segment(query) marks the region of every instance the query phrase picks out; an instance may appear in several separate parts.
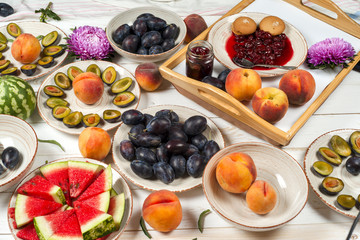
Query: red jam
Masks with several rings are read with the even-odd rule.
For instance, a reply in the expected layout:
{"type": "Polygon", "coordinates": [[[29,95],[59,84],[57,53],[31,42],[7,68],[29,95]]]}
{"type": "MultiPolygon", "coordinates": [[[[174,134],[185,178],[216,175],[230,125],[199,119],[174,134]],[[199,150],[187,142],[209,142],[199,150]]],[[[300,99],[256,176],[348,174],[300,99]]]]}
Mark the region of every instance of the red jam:
{"type": "Polygon", "coordinates": [[[186,75],[191,78],[198,80],[202,80],[206,76],[211,76],[213,69],[213,61],[214,57],[212,48],[211,44],[203,40],[199,40],[194,42],[189,45],[186,56],[186,75]]]}

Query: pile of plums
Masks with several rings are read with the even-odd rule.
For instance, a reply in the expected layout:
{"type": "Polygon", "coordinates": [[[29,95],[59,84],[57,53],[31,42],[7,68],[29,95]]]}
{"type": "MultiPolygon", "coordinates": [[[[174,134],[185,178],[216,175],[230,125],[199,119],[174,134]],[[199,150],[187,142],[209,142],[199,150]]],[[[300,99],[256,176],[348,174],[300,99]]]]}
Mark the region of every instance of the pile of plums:
{"type": "Polygon", "coordinates": [[[130,130],[128,134],[128,139],[121,141],[120,146],[120,154],[127,160],[131,161],[131,168],[135,174],[144,179],[152,179],[156,178],[167,184],[173,182],[176,178],[180,178],[189,175],[195,178],[201,177],[204,169],[208,161],[216,152],[220,150],[219,146],[214,140],[209,140],[203,134],[207,127],[207,121],[205,117],[198,115],[191,116],[183,123],[179,122],[179,117],[176,112],[169,109],[164,109],[156,112],[154,116],[132,109],[124,112],[121,117],[124,124],[131,126],[130,130]]]}
{"type": "Polygon", "coordinates": [[[145,13],[140,15],[139,15],[132,25],[124,24],[120,26],[113,32],[112,37],[115,43],[121,46],[122,49],[129,52],[144,55],[150,55],[162,53],[167,51],[171,49],[175,46],[175,41],[179,34],[179,28],[175,23],[168,24],[161,18],[157,17],[150,13],[145,13]]]}

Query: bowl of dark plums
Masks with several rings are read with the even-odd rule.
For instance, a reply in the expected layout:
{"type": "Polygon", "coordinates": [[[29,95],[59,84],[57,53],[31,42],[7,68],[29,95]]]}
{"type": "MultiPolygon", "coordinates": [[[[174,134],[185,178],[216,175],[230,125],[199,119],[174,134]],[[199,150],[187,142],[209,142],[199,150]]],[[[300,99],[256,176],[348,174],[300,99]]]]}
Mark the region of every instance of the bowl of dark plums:
{"type": "Polygon", "coordinates": [[[183,43],[186,33],[186,26],[182,18],[175,13],[171,11],[159,8],[151,7],[138,7],[123,12],[115,16],[108,24],[106,28],[106,35],[111,45],[116,52],[122,56],[140,62],[157,62],[168,58],[178,50],[183,43]]]}

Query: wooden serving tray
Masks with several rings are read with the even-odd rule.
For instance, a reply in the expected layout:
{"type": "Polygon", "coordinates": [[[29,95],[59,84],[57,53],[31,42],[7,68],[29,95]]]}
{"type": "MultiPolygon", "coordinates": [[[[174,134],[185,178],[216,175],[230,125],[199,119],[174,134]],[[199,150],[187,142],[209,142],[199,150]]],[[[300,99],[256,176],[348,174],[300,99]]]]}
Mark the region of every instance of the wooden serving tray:
{"type": "MultiPolygon", "coordinates": [[[[163,77],[171,82],[180,93],[237,126],[274,144],[283,145],[287,145],[298,131],[336,88],[360,60],[360,52],[358,52],[353,62],[349,64],[349,67],[342,69],[329,84],[325,86],[323,90],[289,129],[285,131],[264,120],[242,103],[237,100],[224,91],[205,83],[187,77],[175,71],[174,68],[184,61],[186,53],[187,45],[160,66],[160,71],[163,77]]],[[[357,38],[360,38],[360,25],[349,17],[338,7],[331,0],[308,0],[336,14],[337,18],[335,19],[314,9],[304,5],[301,0],[281,0],[294,6],[316,18],[341,30],[357,38]]],[[[215,23],[228,16],[238,13],[256,0],[243,0],[207,29],[198,36],[195,40],[206,39],[209,32],[215,23]]]]}

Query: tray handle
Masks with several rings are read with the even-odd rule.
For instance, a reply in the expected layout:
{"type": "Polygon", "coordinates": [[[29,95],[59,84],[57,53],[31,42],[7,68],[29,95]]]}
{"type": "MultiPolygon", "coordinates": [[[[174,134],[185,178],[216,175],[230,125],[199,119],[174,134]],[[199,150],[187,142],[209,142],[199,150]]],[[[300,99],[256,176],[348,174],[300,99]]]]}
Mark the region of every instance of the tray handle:
{"type": "Polygon", "coordinates": [[[337,18],[333,18],[312,8],[307,6],[303,4],[302,0],[282,0],[296,7],[321,20],[329,24],[350,34],[360,39],[360,25],[353,20],[334,3],[330,0],[307,0],[309,1],[337,14],[337,18]]]}

